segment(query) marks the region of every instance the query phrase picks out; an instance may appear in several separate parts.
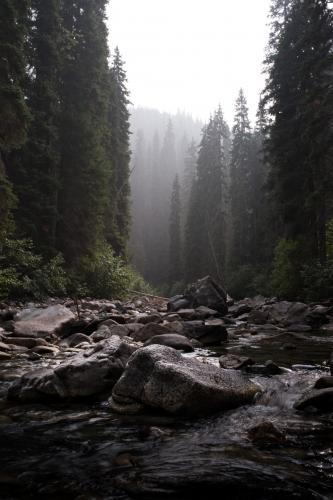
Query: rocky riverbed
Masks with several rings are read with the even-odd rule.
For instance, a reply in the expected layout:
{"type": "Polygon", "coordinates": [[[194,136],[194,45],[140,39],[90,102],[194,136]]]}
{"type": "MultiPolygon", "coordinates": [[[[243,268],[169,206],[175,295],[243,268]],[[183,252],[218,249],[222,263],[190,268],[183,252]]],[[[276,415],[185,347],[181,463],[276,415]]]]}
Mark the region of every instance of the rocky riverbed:
{"type": "Polygon", "coordinates": [[[207,302],[207,295],[200,294],[201,305],[185,296],[171,301],[135,296],[128,302],[85,300],[81,302],[51,300],[42,304],[0,304],[0,444],[1,448],[0,497],[6,499],[111,499],[202,498],[209,494],[232,498],[298,498],[331,499],[333,490],[333,392],[331,356],[333,349],[333,303],[313,304],[290,303],[259,297],[228,304],[228,311],[218,303],[207,302]]]}

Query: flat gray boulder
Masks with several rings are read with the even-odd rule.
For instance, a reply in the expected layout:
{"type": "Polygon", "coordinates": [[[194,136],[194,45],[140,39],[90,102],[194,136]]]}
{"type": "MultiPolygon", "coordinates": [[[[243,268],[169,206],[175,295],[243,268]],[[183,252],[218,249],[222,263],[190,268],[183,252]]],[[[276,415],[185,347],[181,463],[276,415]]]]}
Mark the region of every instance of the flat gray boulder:
{"type": "Polygon", "coordinates": [[[261,391],[259,387],[239,372],[221,369],[210,364],[206,364],[194,359],[185,358],[177,351],[169,347],[157,345],[152,345],[140,349],[132,355],[128,362],[124,373],[114,387],[110,403],[112,408],[116,411],[124,413],[134,413],[148,407],[157,408],[173,414],[178,414],[190,416],[198,416],[231,409],[239,406],[251,403],[256,393],[261,391]]]}
{"type": "Polygon", "coordinates": [[[62,305],[56,305],[45,308],[33,308],[25,309],[16,315],[14,325],[14,335],[21,337],[31,337],[35,338],[42,337],[47,337],[55,334],[62,335],[70,326],[75,319],[74,314],[69,309],[62,305]]]}
{"type": "Polygon", "coordinates": [[[13,383],[8,391],[8,398],[22,402],[30,402],[48,400],[71,399],[96,396],[100,394],[110,392],[123,372],[128,359],[138,347],[133,342],[121,339],[117,337],[112,337],[77,355],[54,369],[45,369],[29,372],[13,383]]]}

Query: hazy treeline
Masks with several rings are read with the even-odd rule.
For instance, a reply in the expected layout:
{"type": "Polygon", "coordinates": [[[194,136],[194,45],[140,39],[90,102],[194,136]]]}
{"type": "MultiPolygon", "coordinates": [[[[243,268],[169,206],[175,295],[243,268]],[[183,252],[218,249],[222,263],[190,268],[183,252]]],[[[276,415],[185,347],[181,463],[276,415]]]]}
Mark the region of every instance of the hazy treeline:
{"type": "MultiPolygon", "coordinates": [[[[202,130],[200,141],[196,136],[186,149],[179,146],[176,157],[171,123],[166,131],[161,145],[158,135],[144,147],[142,133],[137,132],[132,177],[134,204],[136,197],[146,206],[150,217],[140,210],[134,215],[133,238],[141,244],[136,263],[145,276],[169,294],[181,290],[184,284],[207,273],[226,283],[231,293],[240,296],[257,293],[276,294],[283,297],[308,299],[333,295],[332,149],[333,85],[332,80],[333,34],[332,13],[326,0],[273,0],[270,14],[271,30],[264,67],[267,79],[261,95],[256,124],[250,124],[245,94],[240,91],[235,107],[235,118],[230,132],[219,107],[202,130]],[[138,184],[134,172],[144,172],[138,184]]],[[[138,125],[136,116],[136,129],[144,127],[144,120],[138,125]]]]}
{"type": "Polygon", "coordinates": [[[110,58],[105,13],[107,0],[2,0],[0,7],[0,222],[1,261],[0,292],[4,294],[15,284],[19,285],[22,276],[33,282],[29,274],[37,253],[39,265],[48,265],[64,279],[63,267],[70,271],[75,271],[82,281],[93,275],[99,265],[114,264],[113,255],[126,258],[130,219],[129,210],[129,165],[130,161],[128,95],[122,59],[117,48],[110,58]]]}

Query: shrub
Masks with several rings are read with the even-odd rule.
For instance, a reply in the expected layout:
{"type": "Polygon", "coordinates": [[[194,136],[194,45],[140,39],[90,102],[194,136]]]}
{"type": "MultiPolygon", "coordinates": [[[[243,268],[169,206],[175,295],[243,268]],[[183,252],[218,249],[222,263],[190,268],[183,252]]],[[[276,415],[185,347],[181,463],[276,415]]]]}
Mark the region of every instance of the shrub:
{"type": "Polygon", "coordinates": [[[281,239],[277,245],[275,250],[275,254],[271,279],[272,292],[279,297],[292,300],[297,299],[300,295],[302,290],[301,261],[301,252],[298,242],[290,239],[281,239]]]}
{"type": "Polygon", "coordinates": [[[324,265],[317,261],[315,261],[310,264],[303,266],[301,273],[304,284],[304,298],[310,301],[314,301],[326,299],[333,297],[333,262],[331,261],[324,265]]]}
{"type": "Polygon", "coordinates": [[[39,300],[49,296],[62,296],[66,294],[66,288],[68,283],[68,279],[66,273],[63,268],[63,258],[59,255],[48,261],[44,262],[41,256],[34,252],[33,244],[31,240],[16,240],[6,239],[2,246],[0,254],[0,296],[2,299],[7,298],[31,298],[39,300]]]}

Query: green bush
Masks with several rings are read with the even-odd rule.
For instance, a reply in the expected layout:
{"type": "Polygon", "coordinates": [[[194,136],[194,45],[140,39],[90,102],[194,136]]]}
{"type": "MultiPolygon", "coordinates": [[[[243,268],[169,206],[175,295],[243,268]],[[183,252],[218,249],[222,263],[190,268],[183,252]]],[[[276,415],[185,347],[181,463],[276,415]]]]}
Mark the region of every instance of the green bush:
{"type": "Polygon", "coordinates": [[[303,266],[301,273],[304,285],[304,299],[310,301],[316,301],[331,298],[333,297],[333,262],[331,261],[324,265],[317,261],[315,261],[310,264],[303,266]]]}
{"type": "Polygon", "coordinates": [[[302,260],[300,247],[298,242],[288,239],[281,239],[277,245],[275,250],[275,254],[271,279],[272,292],[279,297],[286,299],[293,300],[299,298],[302,293],[303,283],[301,272],[302,260]]]}
{"type": "Polygon", "coordinates": [[[0,298],[30,298],[39,300],[49,296],[62,296],[66,294],[66,289],[68,281],[67,275],[63,268],[63,258],[59,255],[46,262],[43,261],[42,257],[34,252],[33,243],[29,240],[14,240],[6,239],[3,244],[0,253],[0,298]]]}
{"type": "Polygon", "coordinates": [[[105,246],[100,250],[92,260],[84,260],[82,263],[81,283],[86,284],[89,294],[95,298],[99,298],[108,299],[115,298],[119,299],[127,296],[129,290],[133,290],[141,292],[151,292],[151,288],[146,284],[144,280],[137,272],[133,270],[131,266],[126,265],[120,257],[115,256],[111,246],[105,246]]]}

